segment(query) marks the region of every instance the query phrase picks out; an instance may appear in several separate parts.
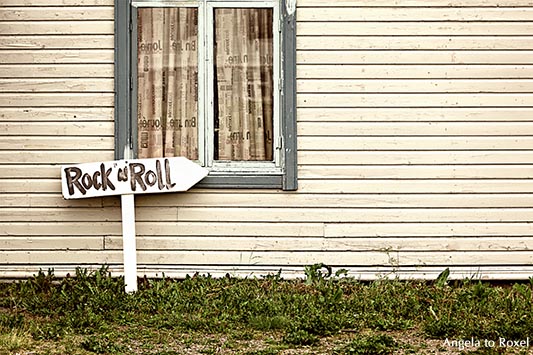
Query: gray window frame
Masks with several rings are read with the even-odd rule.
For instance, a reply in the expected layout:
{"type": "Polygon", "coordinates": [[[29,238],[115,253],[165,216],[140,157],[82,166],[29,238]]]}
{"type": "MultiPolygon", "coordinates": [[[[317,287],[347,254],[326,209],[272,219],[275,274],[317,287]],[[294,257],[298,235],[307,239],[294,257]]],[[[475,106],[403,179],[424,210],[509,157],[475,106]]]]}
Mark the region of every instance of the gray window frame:
{"type": "MultiPolygon", "coordinates": [[[[297,182],[296,87],[296,0],[281,0],[280,8],[281,24],[281,70],[282,74],[281,93],[281,133],[283,145],[282,150],[282,173],[273,175],[267,175],[243,173],[212,173],[196,186],[202,188],[247,188],[270,189],[297,190],[297,182]]],[[[132,11],[131,0],[115,0],[115,159],[133,158],[132,154],[135,150],[137,133],[135,119],[132,115],[136,98],[133,92],[134,86],[132,68],[134,68],[131,40],[135,33],[134,22],[132,18],[132,11]]]]}

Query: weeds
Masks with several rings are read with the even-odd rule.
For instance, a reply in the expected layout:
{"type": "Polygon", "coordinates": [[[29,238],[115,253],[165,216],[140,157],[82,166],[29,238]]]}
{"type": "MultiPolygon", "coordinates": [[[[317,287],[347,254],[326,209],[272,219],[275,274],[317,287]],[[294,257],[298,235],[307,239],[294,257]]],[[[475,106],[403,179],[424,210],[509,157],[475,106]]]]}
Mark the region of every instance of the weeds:
{"type": "MultiPolygon", "coordinates": [[[[224,349],[229,353],[240,342],[255,341],[256,333],[264,341],[265,336],[272,338],[273,346],[260,350],[248,349],[246,354],[279,354],[282,347],[318,346],[322,339],[335,338],[342,332],[360,333],[364,329],[374,335],[358,336],[335,348],[335,354],[388,354],[398,348],[396,341],[382,332],[412,330],[434,338],[525,339],[533,334],[533,286],[531,282],[500,287],[477,281],[450,282],[446,270],[433,284],[414,281],[380,280],[370,283],[362,283],[346,277],[344,269],[334,273],[332,268],[322,263],[306,267],[306,280],[283,280],[277,275],[254,279],[218,278],[197,275],[181,280],[141,280],[138,293],[131,295],[125,294],[123,278],[112,278],[106,268],[91,272],[79,269],[75,276],[56,280],[52,271],[42,272],[29,280],[0,286],[0,334],[5,334],[0,339],[0,352],[32,348],[36,343],[61,344],[76,348],[76,352],[113,354],[142,353],[142,347],[168,341],[184,334],[192,334],[187,340],[170,344],[164,351],[171,355],[176,347],[188,348],[198,341],[194,334],[219,334],[231,340],[224,349]],[[68,341],[76,336],[79,341],[68,341]]],[[[202,352],[219,351],[211,345],[205,345],[202,352]]]]}
{"type": "Polygon", "coordinates": [[[383,334],[378,335],[370,335],[357,337],[342,347],[334,350],[334,355],[387,355],[392,354],[398,346],[395,340],[391,336],[383,334]]]}
{"type": "Polygon", "coordinates": [[[274,349],[270,348],[266,348],[268,349],[255,350],[246,352],[244,355],[275,355],[279,354],[279,350],[274,349]]]}
{"type": "Polygon", "coordinates": [[[20,349],[25,348],[31,343],[31,339],[29,335],[17,329],[13,329],[3,334],[0,333],[0,353],[2,353],[2,350],[10,352],[14,352],[20,349]]]}
{"type": "Polygon", "coordinates": [[[313,345],[318,343],[319,339],[315,334],[311,333],[304,329],[294,328],[296,329],[291,330],[283,337],[283,341],[287,344],[296,345],[313,345]]]}
{"type": "Polygon", "coordinates": [[[89,336],[82,341],[80,345],[84,349],[98,354],[102,354],[115,353],[120,352],[123,348],[123,346],[119,345],[116,340],[108,334],[104,334],[102,335],[93,335],[89,336]]]}

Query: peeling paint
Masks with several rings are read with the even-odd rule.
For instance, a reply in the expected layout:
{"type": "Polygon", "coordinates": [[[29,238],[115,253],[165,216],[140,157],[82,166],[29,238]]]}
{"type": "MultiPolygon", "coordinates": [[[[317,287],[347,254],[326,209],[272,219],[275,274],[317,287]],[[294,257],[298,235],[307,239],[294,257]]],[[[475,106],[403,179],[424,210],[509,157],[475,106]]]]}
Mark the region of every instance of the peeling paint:
{"type": "Polygon", "coordinates": [[[294,14],[296,10],[296,0],[287,0],[285,1],[286,11],[288,15],[293,15],[295,15],[294,14]]]}

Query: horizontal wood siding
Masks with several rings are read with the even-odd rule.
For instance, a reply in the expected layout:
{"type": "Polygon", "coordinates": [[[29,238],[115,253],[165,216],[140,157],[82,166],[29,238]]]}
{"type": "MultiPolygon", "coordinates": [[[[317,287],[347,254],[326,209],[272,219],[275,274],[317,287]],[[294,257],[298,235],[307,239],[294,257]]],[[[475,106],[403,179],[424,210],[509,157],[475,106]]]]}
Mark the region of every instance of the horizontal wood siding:
{"type": "Polygon", "coordinates": [[[102,199],[71,201],[63,200],[60,193],[59,164],[111,160],[114,155],[114,83],[113,60],[114,15],[113,0],[31,0],[4,0],[0,6],[0,140],[0,224],[0,277],[28,276],[42,268],[51,267],[71,271],[77,266],[102,264],[107,256],[97,256],[92,260],[76,260],[75,253],[105,253],[105,234],[120,235],[120,224],[116,218],[107,218],[102,199]],[[40,251],[50,257],[49,261],[38,260],[40,251]],[[39,209],[37,201],[42,201],[46,206],[39,209]],[[50,207],[55,203],[60,203],[58,207],[50,207]],[[76,216],[69,221],[67,215],[76,216]]]}
{"type": "MultiPolygon", "coordinates": [[[[383,263],[377,255],[389,255],[389,265],[396,265],[398,270],[429,277],[449,265],[460,275],[470,272],[482,277],[507,278],[531,272],[530,262],[521,257],[532,255],[530,238],[533,201],[530,186],[533,157],[531,131],[533,127],[531,61],[527,59],[533,21],[533,4],[529,1],[464,0],[448,1],[389,1],[337,0],[333,2],[301,0],[298,10],[298,114],[300,191],[339,197],[338,204],[332,203],[329,210],[316,205],[324,221],[324,236],[340,260],[347,249],[365,256],[375,253],[375,263],[383,263]],[[363,206],[350,205],[347,196],[359,201],[363,206]],[[525,202],[522,208],[514,204],[521,199],[525,202]],[[521,224],[523,229],[513,236],[514,232],[521,224]]],[[[359,257],[353,256],[353,265],[360,273],[359,257]]],[[[304,215],[314,216],[313,210],[305,208],[304,215]]]]}
{"type": "MultiPolygon", "coordinates": [[[[529,0],[334,0],[297,0],[297,94],[299,190],[295,192],[260,190],[193,190],[187,193],[136,197],[139,274],[181,276],[190,273],[257,275],[281,270],[284,276],[301,276],[305,265],[322,262],[348,269],[350,274],[363,279],[391,276],[432,278],[449,266],[453,277],[477,277],[497,279],[525,279],[533,273],[533,183],[533,49],[533,3],[529,0]]],[[[96,267],[106,262],[117,274],[122,271],[120,199],[116,197],[66,201],[60,195],[59,164],[113,160],[114,141],[113,102],[113,0],[3,0],[0,9],[0,254],[0,277],[23,277],[52,266],[60,276],[77,266],[96,267]]]]}

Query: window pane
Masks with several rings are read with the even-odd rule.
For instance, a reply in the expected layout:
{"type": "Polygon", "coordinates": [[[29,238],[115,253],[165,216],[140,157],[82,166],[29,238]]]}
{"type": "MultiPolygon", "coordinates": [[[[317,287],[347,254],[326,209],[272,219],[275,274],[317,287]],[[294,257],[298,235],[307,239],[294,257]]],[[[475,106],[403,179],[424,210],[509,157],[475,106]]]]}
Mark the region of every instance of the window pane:
{"type": "Polygon", "coordinates": [[[217,8],[214,15],[215,27],[215,85],[215,159],[220,160],[269,161],[273,160],[273,9],[229,8],[217,8]]]}
{"type": "Polygon", "coordinates": [[[198,159],[198,25],[198,13],[196,8],[138,8],[138,55],[137,59],[138,109],[138,158],[181,156],[194,160],[198,159]]]}

